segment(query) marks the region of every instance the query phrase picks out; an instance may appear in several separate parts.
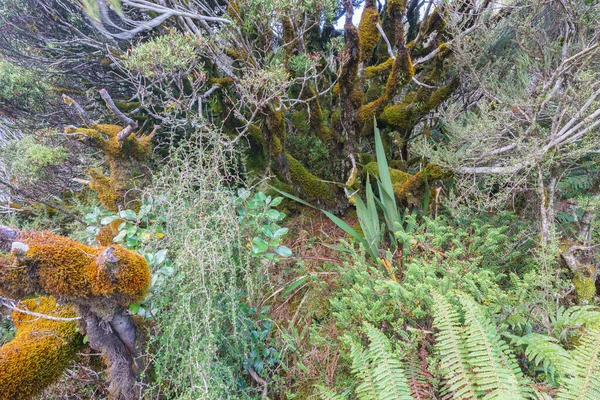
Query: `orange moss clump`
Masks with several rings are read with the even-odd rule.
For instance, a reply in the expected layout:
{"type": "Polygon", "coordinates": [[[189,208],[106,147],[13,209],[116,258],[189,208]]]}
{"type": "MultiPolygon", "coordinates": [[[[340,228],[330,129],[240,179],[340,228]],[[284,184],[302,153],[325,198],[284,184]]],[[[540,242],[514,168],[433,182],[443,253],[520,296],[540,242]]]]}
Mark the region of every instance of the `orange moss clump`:
{"type": "MultiPolygon", "coordinates": [[[[35,398],[49,385],[58,379],[74,359],[82,342],[75,321],[56,321],[15,311],[12,315],[12,319],[17,331],[16,337],[10,342],[0,348],[0,400],[27,400],[35,398]]],[[[58,306],[55,299],[51,297],[40,297],[42,298],[24,300],[20,307],[36,313],[63,318],[71,318],[76,317],[75,311],[67,306],[58,306]]]]}
{"type": "Polygon", "coordinates": [[[144,298],[150,285],[150,272],[147,262],[141,255],[118,246],[106,247],[91,247],[49,232],[21,232],[17,240],[26,245],[27,251],[19,253],[11,253],[8,259],[11,265],[0,265],[0,294],[13,298],[22,298],[29,295],[40,294],[47,294],[75,304],[91,304],[96,311],[106,310],[119,306],[126,306],[144,298]]]}
{"type": "Polygon", "coordinates": [[[120,206],[124,206],[127,189],[131,184],[131,177],[140,175],[144,177],[144,172],[136,165],[148,159],[151,153],[151,136],[146,135],[138,137],[134,134],[130,134],[126,139],[120,141],[117,134],[123,130],[121,126],[109,124],[96,124],[88,128],[80,128],[68,127],[65,133],[75,134],[77,138],[86,144],[101,151],[107,158],[110,173],[107,177],[101,171],[94,169],[88,170],[91,177],[89,187],[98,194],[98,198],[106,209],[112,211],[118,211],[120,206]]]}

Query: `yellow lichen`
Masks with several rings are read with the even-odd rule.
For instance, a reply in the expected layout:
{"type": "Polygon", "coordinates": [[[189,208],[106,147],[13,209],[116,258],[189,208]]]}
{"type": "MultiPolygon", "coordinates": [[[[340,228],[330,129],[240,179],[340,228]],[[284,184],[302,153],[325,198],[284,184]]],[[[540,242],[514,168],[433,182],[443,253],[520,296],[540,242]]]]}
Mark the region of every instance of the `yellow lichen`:
{"type": "MultiPolygon", "coordinates": [[[[15,311],[12,315],[12,319],[17,331],[15,338],[0,348],[0,400],[27,400],[35,398],[49,385],[59,378],[74,359],[82,342],[75,321],[56,321],[26,314],[15,311]]],[[[66,306],[58,306],[55,299],[51,297],[25,300],[18,306],[29,311],[50,316],[64,318],[71,318],[76,317],[74,310],[66,306]]]]}

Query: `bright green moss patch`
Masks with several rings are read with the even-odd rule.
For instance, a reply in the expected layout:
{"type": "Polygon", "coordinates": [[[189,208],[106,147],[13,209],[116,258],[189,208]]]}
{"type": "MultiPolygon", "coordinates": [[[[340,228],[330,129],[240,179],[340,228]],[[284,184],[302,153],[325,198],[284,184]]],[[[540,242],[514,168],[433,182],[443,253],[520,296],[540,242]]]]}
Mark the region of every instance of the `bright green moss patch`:
{"type": "Polygon", "coordinates": [[[577,298],[577,302],[582,305],[587,304],[592,304],[593,300],[595,296],[596,292],[595,280],[583,271],[579,271],[575,273],[573,279],[573,283],[575,291],[577,298]]]}

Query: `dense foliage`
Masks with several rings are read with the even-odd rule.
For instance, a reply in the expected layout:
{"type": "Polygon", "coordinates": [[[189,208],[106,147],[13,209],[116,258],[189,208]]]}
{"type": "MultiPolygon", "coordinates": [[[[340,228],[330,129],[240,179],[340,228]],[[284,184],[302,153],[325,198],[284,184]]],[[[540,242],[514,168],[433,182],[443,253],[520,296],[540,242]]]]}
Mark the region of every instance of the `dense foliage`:
{"type": "Polygon", "coordinates": [[[181,399],[600,399],[600,314],[597,280],[600,257],[600,2],[592,0],[324,0],[52,0],[6,0],[0,6],[0,389],[0,398],[181,399]],[[37,354],[48,345],[46,358],[37,354]]]}

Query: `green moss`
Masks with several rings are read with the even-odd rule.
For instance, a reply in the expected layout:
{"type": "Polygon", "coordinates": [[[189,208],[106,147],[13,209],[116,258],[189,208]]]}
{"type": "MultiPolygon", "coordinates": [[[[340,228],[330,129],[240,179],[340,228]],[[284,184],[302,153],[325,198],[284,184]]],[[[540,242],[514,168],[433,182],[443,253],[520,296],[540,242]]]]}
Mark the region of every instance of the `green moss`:
{"type": "Polygon", "coordinates": [[[292,118],[292,126],[300,133],[305,135],[310,133],[310,127],[307,121],[308,118],[306,110],[301,110],[303,111],[298,111],[293,114],[291,120],[292,118]]]}
{"type": "Polygon", "coordinates": [[[360,163],[364,165],[375,161],[376,159],[375,155],[368,153],[361,153],[360,156],[360,163]]]}
{"type": "Polygon", "coordinates": [[[367,79],[370,79],[391,69],[394,63],[394,60],[390,57],[385,61],[377,65],[368,67],[365,70],[365,75],[367,79]]]}
{"type": "Polygon", "coordinates": [[[435,31],[441,32],[446,26],[439,9],[437,6],[429,16],[425,22],[424,35],[426,37],[435,31]]]}
{"type": "Polygon", "coordinates": [[[400,87],[408,83],[412,78],[415,72],[410,55],[406,49],[402,47],[398,50],[398,55],[392,67],[392,71],[387,80],[384,93],[380,97],[373,101],[360,107],[357,113],[358,119],[362,121],[368,121],[379,114],[385,106],[395,95],[400,87]]]}
{"type": "Polygon", "coordinates": [[[128,113],[135,110],[140,107],[140,102],[126,102],[114,101],[115,104],[119,110],[125,113],[128,113]]]}
{"type": "Polygon", "coordinates": [[[578,304],[584,305],[585,304],[592,304],[595,296],[596,292],[595,280],[591,277],[589,271],[579,271],[574,274],[573,281],[574,286],[578,304]]]}
{"type": "Polygon", "coordinates": [[[448,98],[458,86],[459,81],[455,77],[450,84],[439,89],[433,92],[429,98],[427,102],[426,108],[427,112],[434,109],[439,106],[442,102],[448,98]]]}
{"type": "Polygon", "coordinates": [[[382,95],[383,91],[383,87],[380,85],[375,84],[371,84],[368,88],[366,93],[365,94],[365,101],[370,103],[374,101],[382,95]]]}
{"type": "Polygon", "coordinates": [[[404,103],[400,103],[385,108],[381,114],[379,118],[381,121],[394,128],[399,130],[404,131],[408,129],[414,125],[416,118],[414,110],[411,108],[409,108],[409,104],[404,103]]]}
{"type": "Polygon", "coordinates": [[[452,172],[435,164],[430,164],[422,170],[413,175],[409,174],[409,178],[400,183],[393,183],[393,188],[396,199],[400,201],[406,201],[410,204],[418,204],[418,203],[424,195],[427,187],[426,182],[430,185],[437,181],[443,180],[452,177],[452,172]]]}
{"type": "Polygon", "coordinates": [[[283,111],[277,110],[272,109],[269,113],[268,117],[266,121],[266,126],[268,130],[269,142],[269,152],[273,157],[277,157],[280,154],[284,153],[285,149],[285,124],[284,115],[283,111]]]}
{"type": "Polygon", "coordinates": [[[331,186],[312,174],[299,162],[295,158],[288,154],[286,154],[286,159],[290,174],[290,177],[293,183],[300,188],[303,193],[312,200],[331,205],[335,199],[335,194],[333,188],[331,186]]]}
{"type": "MultiPolygon", "coordinates": [[[[406,172],[396,169],[390,168],[388,167],[392,184],[396,184],[404,182],[412,177],[412,175],[406,172]]],[[[367,174],[378,179],[379,175],[379,171],[377,162],[370,162],[363,167],[363,171],[367,174]]]]}
{"type": "Polygon", "coordinates": [[[379,13],[373,1],[367,1],[367,4],[364,9],[361,18],[358,29],[360,48],[360,60],[363,61],[370,59],[377,44],[380,38],[380,34],[376,26],[379,22],[379,13]]]}

